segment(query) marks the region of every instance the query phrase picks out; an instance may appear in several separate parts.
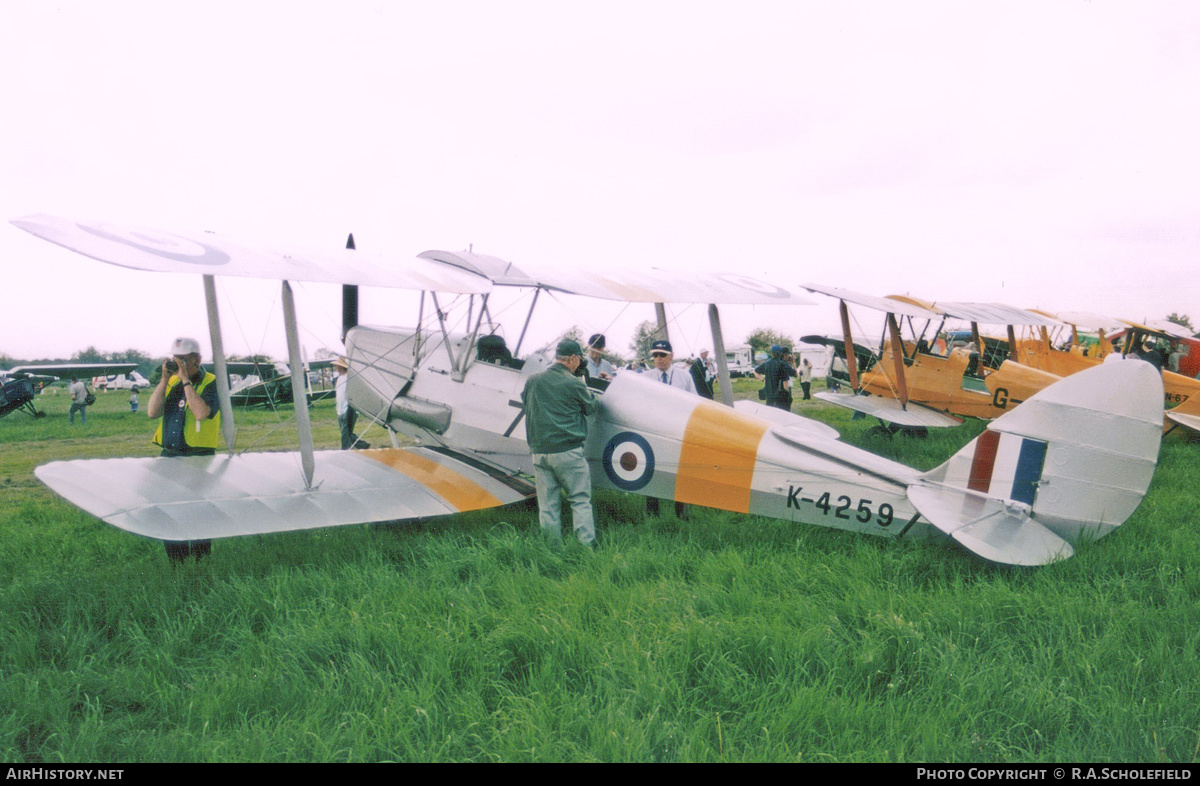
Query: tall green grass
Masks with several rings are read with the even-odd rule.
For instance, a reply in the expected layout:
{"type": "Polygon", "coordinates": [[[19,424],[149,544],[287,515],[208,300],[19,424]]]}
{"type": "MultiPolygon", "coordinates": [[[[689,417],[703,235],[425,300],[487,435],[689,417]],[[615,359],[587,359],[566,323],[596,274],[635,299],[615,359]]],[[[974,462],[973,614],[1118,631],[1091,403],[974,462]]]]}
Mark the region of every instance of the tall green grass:
{"type": "MultiPolygon", "coordinates": [[[[544,545],[530,506],[475,513],[407,527],[366,526],[219,541],[209,559],[173,566],[157,544],[108,527],[58,500],[31,477],[32,467],[47,460],[90,455],[154,455],[147,418],[127,416],[124,398],[109,394],[90,415],[87,430],[65,426],[65,405],[37,423],[13,415],[0,421],[0,705],[0,758],[6,761],[1195,761],[1200,747],[1200,633],[1195,623],[1199,590],[1196,444],[1169,437],[1149,497],[1122,530],[1047,569],[1017,570],[989,566],[946,544],[898,542],[694,508],[688,520],[648,516],[639,497],[603,492],[597,500],[601,545],[595,552],[544,545]]],[[[979,426],[922,440],[870,437],[869,425],[821,405],[805,405],[843,431],[844,439],[918,466],[933,466],[967,441],[979,426]]],[[[290,437],[272,413],[239,414],[245,439],[285,448],[290,437]]],[[[337,443],[331,404],[313,408],[321,446],[337,443]]]]}

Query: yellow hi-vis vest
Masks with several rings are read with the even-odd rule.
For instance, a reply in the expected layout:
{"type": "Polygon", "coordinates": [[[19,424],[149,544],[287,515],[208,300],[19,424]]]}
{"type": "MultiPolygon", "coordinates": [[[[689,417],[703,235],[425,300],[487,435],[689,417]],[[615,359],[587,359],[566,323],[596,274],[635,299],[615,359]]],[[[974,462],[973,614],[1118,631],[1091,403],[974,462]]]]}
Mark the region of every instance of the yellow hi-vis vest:
{"type": "MultiPolygon", "coordinates": [[[[198,422],[189,407],[185,406],[184,441],[189,447],[217,449],[220,430],[220,414],[219,410],[211,417],[198,422]]],[[[215,374],[206,371],[201,382],[195,386],[196,395],[201,395],[207,387],[216,380],[215,374]]],[[[162,446],[163,426],[164,417],[159,419],[159,424],[153,438],[153,444],[162,446]]],[[[164,401],[169,398],[173,388],[181,381],[177,375],[171,375],[164,396],[164,401]]]]}

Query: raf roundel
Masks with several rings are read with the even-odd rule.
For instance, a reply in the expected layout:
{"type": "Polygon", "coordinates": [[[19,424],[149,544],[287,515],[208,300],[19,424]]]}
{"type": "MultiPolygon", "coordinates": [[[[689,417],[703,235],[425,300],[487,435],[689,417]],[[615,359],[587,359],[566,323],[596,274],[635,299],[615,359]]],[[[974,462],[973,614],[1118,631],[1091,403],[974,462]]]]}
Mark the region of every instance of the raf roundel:
{"type": "Polygon", "coordinates": [[[718,278],[728,284],[736,287],[772,297],[785,299],[790,296],[788,291],[775,285],[755,279],[751,277],[737,274],[719,274],[718,278]]]}
{"type": "Polygon", "coordinates": [[[654,473],[654,455],[650,444],[641,436],[632,432],[622,432],[612,437],[608,442],[603,453],[603,465],[608,478],[619,488],[626,491],[636,491],[647,485],[654,473]]]}
{"type": "Polygon", "coordinates": [[[78,228],[90,234],[116,244],[128,246],[150,255],[176,261],[204,266],[218,266],[227,264],[230,260],[225,252],[183,237],[155,230],[131,230],[103,224],[92,224],[76,223],[78,228]]]}

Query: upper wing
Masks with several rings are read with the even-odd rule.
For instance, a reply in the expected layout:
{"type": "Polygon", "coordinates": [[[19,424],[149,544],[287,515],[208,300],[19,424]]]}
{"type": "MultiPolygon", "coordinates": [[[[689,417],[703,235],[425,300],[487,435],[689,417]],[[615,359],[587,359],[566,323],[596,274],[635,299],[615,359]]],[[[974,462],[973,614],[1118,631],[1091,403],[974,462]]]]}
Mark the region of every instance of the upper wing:
{"type": "Polygon", "coordinates": [[[1121,320],[1129,326],[1146,333],[1150,333],[1161,337],[1180,338],[1188,339],[1193,338],[1193,332],[1182,326],[1165,320],[1147,320],[1140,322],[1121,320]]]}
{"type": "Polygon", "coordinates": [[[60,378],[77,377],[81,378],[115,374],[125,374],[137,368],[137,363],[64,363],[60,364],[32,364],[14,367],[6,371],[10,376],[23,375],[56,377],[60,378]]]}
{"type": "Polygon", "coordinates": [[[114,526],[147,537],[166,540],[207,539],[383,521],[400,521],[500,506],[522,500],[534,494],[533,486],[512,476],[501,480],[456,458],[426,448],[386,449],[363,451],[319,451],[312,489],[304,489],[297,453],[258,453],[180,458],[124,458],[52,462],[34,470],[39,479],[69,501],[114,526]]]}
{"type": "Polygon", "coordinates": [[[161,272],[181,272],[283,280],[363,285],[458,293],[483,293],[490,290],[491,282],[484,277],[431,260],[412,257],[385,258],[360,251],[333,249],[316,251],[289,249],[266,251],[252,249],[210,232],[174,233],[95,222],[79,222],[55,216],[39,214],[13,219],[12,223],[36,236],[100,261],[128,268],[161,272]]]}
{"type": "Polygon", "coordinates": [[[1081,329],[1094,332],[1101,329],[1108,331],[1126,327],[1130,324],[1123,320],[1094,312],[1074,311],[1051,313],[1036,309],[1030,309],[1031,313],[1039,314],[1081,329]]]}
{"type": "Polygon", "coordinates": [[[542,287],[595,298],[628,302],[690,304],[811,305],[812,301],[793,291],[740,272],[712,272],[671,270],[653,267],[634,269],[607,266],[602,270],[577,270],[557,268],[521,268],[494,257],[469,253],[432,250],[422,253],[420,257],[433,260],[487,277],[497,285],[542,287]]]}
{"type": "Polygon", "coordinates": [[[1062,324],[1059,320],[1027,310],[998,303],[942,302],[937,302],[936,306],[948,316],[973,322],[996,325],[1034,325],[1049,326],[1062,324]]]}
{"type": "Polygon", "coordinates": [[[823,294],[854,304],[878,310],[883,312],[923,319],[937,319],[941,316],[938,312],[924,307],[912,299],[903,300],[891,297],[885,298],[857,292],[850,290],[813,283],[807,283],[802,286],[812,292],[823,294]]]}

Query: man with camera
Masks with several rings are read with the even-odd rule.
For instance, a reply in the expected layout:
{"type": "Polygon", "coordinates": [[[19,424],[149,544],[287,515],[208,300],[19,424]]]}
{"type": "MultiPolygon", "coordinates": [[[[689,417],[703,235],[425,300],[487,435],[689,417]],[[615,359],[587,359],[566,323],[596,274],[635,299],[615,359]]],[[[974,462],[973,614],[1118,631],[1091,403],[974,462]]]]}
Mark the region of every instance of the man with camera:
{"type": "MultiPolygon", "coordinates": [[[[215,454],[220,431],[220,418],[215,375],[202,369],[199,343],[194,339],[182,337],[175,340],[169,357],[163,363],[161,377],[149,399],[146,410],[150,419],[161,419],[152,441],[162,448],[161,455],[165,457],[210,456],[215,454]]],[[[172,560],[181,561],[189,555],[201,557],[211,552],[211,541],[163,541],[168,555],[172,560]]]]}

